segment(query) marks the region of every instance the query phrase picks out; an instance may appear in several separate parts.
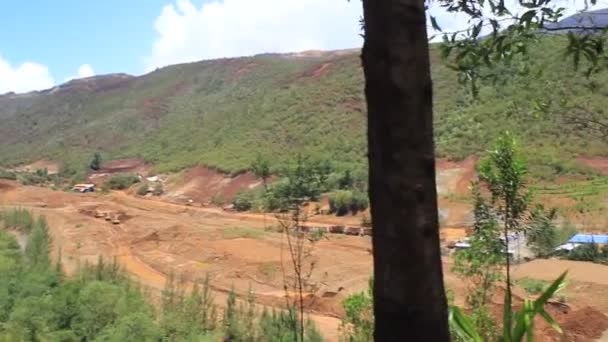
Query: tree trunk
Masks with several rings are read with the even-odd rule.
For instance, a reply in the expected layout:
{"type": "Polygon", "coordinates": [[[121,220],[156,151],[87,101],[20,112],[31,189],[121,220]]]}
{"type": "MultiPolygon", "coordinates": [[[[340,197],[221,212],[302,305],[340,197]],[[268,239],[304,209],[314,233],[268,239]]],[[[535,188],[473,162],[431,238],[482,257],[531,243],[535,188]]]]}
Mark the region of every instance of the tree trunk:
{"type": "Polygon", "coordinates": [[[365,40],[362,57],[366,82],[365,89],[368,107],[368,132],[370,197],[373,229],[375,341],[449,341],[446,300],[444,290],[440,250],[433,137],[432,94],[424,0],[363,0],[365,24],[365,40]]]}

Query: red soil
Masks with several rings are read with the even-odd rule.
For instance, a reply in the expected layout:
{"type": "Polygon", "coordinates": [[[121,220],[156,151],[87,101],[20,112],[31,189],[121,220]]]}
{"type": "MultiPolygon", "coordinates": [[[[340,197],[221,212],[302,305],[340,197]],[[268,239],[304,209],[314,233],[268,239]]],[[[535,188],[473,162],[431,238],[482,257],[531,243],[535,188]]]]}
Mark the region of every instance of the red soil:
{"type": "Polygon", "coordinates": [[[129,159],[123,159],[110,161],[103,163],[102,167],[99,171],[99,173],[122,173],[126,172],[141,173],[147,173],[152,167],[142,159],[131,158],[129,159]]]}
{"type": "Polygon", "coordinates": [[[589,158],[591,157],[578,157],[577,160],[579,163],[583,165],[591,168],[601,172],[602,174],[607,175],[608,175],[608,158],[595,157],[589,158]]]}
{"type": "Polygon", "coordinates": [[[183,173],[183,177],[171,185],[166,197],[184,200],[192,200],[198,203],[205,203],[210,201],[214,196],[220,197],[227,203],[239,192],[251,189],[261,185],[261,182],[252,173],[248,172],[232,177],[209,168],[199,166],[189,169],[183,173]]]}

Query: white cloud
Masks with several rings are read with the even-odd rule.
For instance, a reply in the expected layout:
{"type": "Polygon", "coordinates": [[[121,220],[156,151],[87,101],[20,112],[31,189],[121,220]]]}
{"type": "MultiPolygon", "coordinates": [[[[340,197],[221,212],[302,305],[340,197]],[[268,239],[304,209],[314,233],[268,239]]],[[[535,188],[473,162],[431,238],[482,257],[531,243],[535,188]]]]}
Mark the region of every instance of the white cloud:
{"type": "Polygon", "coordinates": [[[78,78],[84,78],[91,77],[95,75],[95,73],[92,67],[88,64],[84,64],[80,66],[78,70],[78,78]]]}
{"type": "Polygon", "coordinates": [[[148,70],[166,65],[205,59],[250,55],[267,52],[291,52],[316,49],[337,49],[358,47],[362,45],[360,34],[359,19],[362,13],[361,1],[331,0],[225,0],[204,3],[198,7],[189,0],[179,0],[166,6],[154,23],[158,34],[151,53],[145,60],[145,65],[148,70]]]}
{"type": "Polygon", "coordinates": [[[92,67],[88,64],[83,64],[78,68],[77,75],[75,76],[70,76],[64,79],[64,83],[65,82],[75,79],[85,78],[95,76],[95,73],[92,67]]]}
{"type": "Polygon", "coordinates": [[[49,69],[44,65],[33,62],[25,62],[19,65],[13,66],[6,60],[0,56],[0,95],[10,91],[20,93],[36,90],[48,89],[54,86],[54,80],[50,74],[49,69]]]}

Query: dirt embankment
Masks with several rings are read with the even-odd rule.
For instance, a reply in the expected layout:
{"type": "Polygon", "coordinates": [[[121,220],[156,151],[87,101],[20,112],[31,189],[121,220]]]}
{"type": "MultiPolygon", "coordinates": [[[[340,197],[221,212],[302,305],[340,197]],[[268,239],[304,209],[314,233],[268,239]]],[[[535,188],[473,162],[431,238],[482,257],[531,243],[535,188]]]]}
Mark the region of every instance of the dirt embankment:
{"type": "Polygon", "coordinates": [[[124,159],[108,161],[103,163],[100,169],[97,173],[137,173],[145,175],[151,170],[152,166],[144,161],[143,159],[131,158],[127,159],[124,159]]]}
{"type": "Polygon", "coordinates": [[[14,171],[23,172],[34,172],[40,170],[46,169],[49,175],[58,174],[60,167],[60,163],[54,161],[46,160],[40,160],[33,163],[16,167],[14,171]]]}
{"type": "Polygon", "coordinates": [[[242,191],[254,189],[262,184],[260,180],[256,178],[254,174],[250,172],[245,172],[233,177],[207,167],[197,166],[184,171],[180,174],[173,177],[167,182],[167,190],[163,198],[173,201],[184,202],[191,200],[197,203],[209,203],[214,199],[220,202],[229,203],[236,194],[242,191]]]}

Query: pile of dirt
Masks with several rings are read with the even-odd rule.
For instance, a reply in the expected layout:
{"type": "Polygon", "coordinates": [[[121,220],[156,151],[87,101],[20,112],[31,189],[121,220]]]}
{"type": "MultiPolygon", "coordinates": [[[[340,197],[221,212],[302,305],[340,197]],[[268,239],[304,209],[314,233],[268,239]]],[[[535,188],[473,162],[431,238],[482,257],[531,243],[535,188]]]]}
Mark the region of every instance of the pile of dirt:
{"type": "Polygon", "coordinates": [[[123,211],[114,209],[107,207],[103,207],[96,205],[84,205],[78,209],[78,213],[94,218],[107,220],[108,218],[116,220],[123,222],[128,220],[133,217],[123,211]]]}
{"type": "Polygon", "coordinates": [[[97,173],[138,173],[143,175],[147,175],[151,169],[151,165],[147,164],[143,159],[132,158],[128,159],[113,160],[103,163],[101,168],[97,173]]]}
{"type": "Polygon", "coordinates": [[[0,191],[7,191],[12,190],[16,188],[15,185],[7,181],[0,181],[0,191]]]}
{"type": "Polygon", "coordinates": [[[340,294],[334,295],[330,292],[331,296],[326,293],[319,295],[310,295],[305,298],[305,307],[308,312],[319,313],[326,315],[329,315],[334,317],[341,318],[345,316],[344,308],[342,302],[345,298],[340,294]]]}
{"type": "Polygon", "coordinates": [[[572,313],[567,321],[563,325],[563,329],[568,333],[595,338],[599,338],[604,331],[608,328],[608,317],[595,309],[591,307],[586,307],[572,313]]]}
{"type": "Polygon", "coordinates": [[[197,166],[184,171],[181,176],[174,181],[169,183],[164,197],[172,200],[183,201],[187,201],[191,200],[198,203],[209,203],[213,198],[220,199],[225,203],[229,203],[237,193],[251,189],[261,185],[261,181],[259,181],[253,173],[249,172],[242,173],[233,177],[230,176],[207,167],[197,166]]]}
{"type": "Polygon", "coordinates": [[[592,307],[585,307],[578,310],[564,313],[560,312],[549,311],[560,325],[564,333],[562,336],[545,323],[541,325],[540,334],[544,341],[592,341],[601,337],[604,331],[608,330],[608,317],[592,307]]]}

